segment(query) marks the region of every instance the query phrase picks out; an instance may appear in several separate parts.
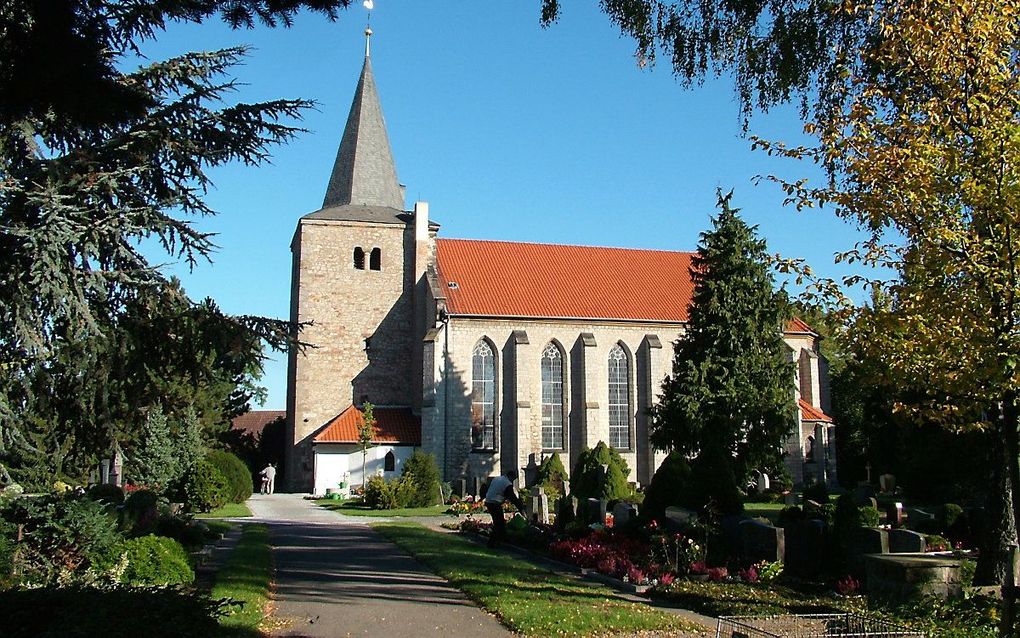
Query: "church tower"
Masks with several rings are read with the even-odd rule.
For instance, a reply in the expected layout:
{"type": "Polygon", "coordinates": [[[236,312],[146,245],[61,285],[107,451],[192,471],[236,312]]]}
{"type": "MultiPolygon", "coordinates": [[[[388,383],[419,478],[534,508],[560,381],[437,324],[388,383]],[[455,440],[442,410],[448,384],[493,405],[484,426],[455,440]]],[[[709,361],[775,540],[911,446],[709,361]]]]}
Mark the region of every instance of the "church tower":
{"type": "Polygon", "coordinates": [[[365,59],[321,209],[300,218],[292,242],[291,321],[304,325],[299,338],[310,347],[290,353],[288,367],[286,476],[291,490],[308,491],[312,488],[314,465],[312,438],[331,419],[350,406],[368,401],[377,406],[412,406],[420,392],[420,372],[415,380],[410,362],[421,358],[413,352],[415,325],[415,284],[420,278],[415,216],[404,210],[404,188],[399,183],[375,83],[366,39],[365,59]]]}

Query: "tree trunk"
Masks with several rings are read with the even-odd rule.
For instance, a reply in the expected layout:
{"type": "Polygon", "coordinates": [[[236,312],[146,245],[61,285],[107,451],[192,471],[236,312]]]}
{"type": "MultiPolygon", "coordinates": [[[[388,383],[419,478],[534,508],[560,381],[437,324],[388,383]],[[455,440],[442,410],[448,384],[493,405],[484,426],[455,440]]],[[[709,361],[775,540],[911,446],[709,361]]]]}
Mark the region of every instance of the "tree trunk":
{"type": "Polygon", "coordinates": [[[1000,422],[1000,429],[989,443],[990,451],[989,465],[991,472],[988,494],[985,510],[985,522],[980,555],[975,575],[975,582],[980,584],[1001,585],[1004,581],[1008,564],[1009,549],[1017,540],[1013,481],[1017,460],[1016,452],[1010,450],[1016,448],[1017,440],[1015,425],[1011,436],[1004,423],[1000,422]]]}
{"type": "MultiPolygon", "coordinates": [[[[1009,478],[1009,495],[1011,499],[1014,526],[1010,542],[1011,547],[1017,544],[1016,524],[1020,519],[1020,432],[1018,432],[1018,419],[1015,393],[1008,393],[1002,404],[1002,422],[1005,460],[1009,478]]],[[[1005,638],[1015,636],[1015,629],[1017,618],[1016,554],[1010,553],[1005,568],[1007,575],[1006,581],[1010,586],[1008,590],[1003,592],[1003,607],[999,634],[1005,638]]]]}

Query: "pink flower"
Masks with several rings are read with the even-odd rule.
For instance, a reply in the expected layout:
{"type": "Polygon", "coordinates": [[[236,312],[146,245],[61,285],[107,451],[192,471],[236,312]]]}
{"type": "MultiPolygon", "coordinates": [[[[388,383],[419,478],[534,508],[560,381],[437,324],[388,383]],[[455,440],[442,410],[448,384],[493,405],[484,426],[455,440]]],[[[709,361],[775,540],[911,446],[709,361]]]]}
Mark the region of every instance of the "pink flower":
{"type": "Polygon", "coordinates": [[[714,568],[709,568],[707,571],[710,581],[716,582],[724,580],[728,577],[728,569],[725,567],[716,567],[714,568]]]}
{"type": "Polygon", "coordinates": [[[706,563],[703,561],[696,561],[691,563],[689,567],[690,573],[695,574],[705,574],[709,573],[706,563]]]}
{"type": "Polygon", "coordinates": [[[841,595],[848,596],[858,593],[860,586],[860,582],[850,575],[848,575],[836,582],[836,589],[841,595]]]}

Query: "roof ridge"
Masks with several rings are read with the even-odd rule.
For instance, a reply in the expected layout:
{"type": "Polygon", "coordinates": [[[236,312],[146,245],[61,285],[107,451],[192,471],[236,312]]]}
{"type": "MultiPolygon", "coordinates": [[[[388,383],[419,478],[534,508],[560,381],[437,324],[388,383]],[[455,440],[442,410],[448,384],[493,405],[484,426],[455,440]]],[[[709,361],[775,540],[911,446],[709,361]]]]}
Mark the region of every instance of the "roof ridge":
{"type": "Polygon", "coordinates": [[[580,248],[620,251],[690,255],[697,254],[696,250],[692,251],[645,248],[593,245],[545,242],[501,240],[457,238],[437,238],[436,242],[463,242],[480,243],[521,245],[547,247],[580,248]]]}

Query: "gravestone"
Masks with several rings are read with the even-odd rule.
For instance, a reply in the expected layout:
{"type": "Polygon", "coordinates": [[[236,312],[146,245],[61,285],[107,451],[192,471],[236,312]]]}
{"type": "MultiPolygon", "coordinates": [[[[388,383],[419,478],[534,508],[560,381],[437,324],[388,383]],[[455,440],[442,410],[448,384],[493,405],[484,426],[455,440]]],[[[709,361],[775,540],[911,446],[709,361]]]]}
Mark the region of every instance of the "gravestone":
{"type": "Polygon", "coordinates": [[[903,527],[907,517],[904,511],[903,504],[899,502],[895,502],[888,505],[886,509],[886,523],[895,528],[903,527]]]}
{"type": "Polygon", "coordinates": [[[636,519],[638,512],[637,506],[631,503],[626,503],[620,502],[615,505],[613,509],[614,525],[618,527],[625,525],[633,519],[636,519]]]}
{"type": "Polygon", "coordinates": [[[667,507],[665,511],[665,522],[667,526],[676,531],[681,531],[685,530],[698,521],[698,516],[694,511],[679,507],[667,507]]]}
{"type": "Polygon", "coordinates": [[[871,507],[877,510],[881,511],[881,508],[879,508],[879,504],[876,498],[872,497],[871,497],[867,500],[866,505],[871,507]]]}
{"type": "Polygon", "coordinates": [[[882,492],[894,492],[896,487],[896,477],[892,474],[884,474],[879,477],[880,488],[882,492]]]}
{"type": "Polygon", "coordinates": [[[770,479],[768,475],[763,472],[759,472],[756,483],[756,490],[759,495],[763,494],[770,489],[770,479]]]}
{"type": "Polygon", "coordinates": [[[784,495],[784,505],[789,506],[793,506],[798,505],[798,498],[795,492],[789,492],[784,495]]]}
{"type": "Polygon", "coordinates": [[[467,480],[464,478],[460,478],[455,481],[453,488],[455,493],[458,497],[462,498],[467,495],[467,480]]]}
{"type": "Polygon", "coordinates": [[[471,488],[471,495],[476,497],[483,496],[481,492],[482,488],[482,478],[475,476],[471,478],[470,486],[471,488]]]}
{"type": "Polygon", "coordinates": [[[577,499],[573,497],[568,498],[564,497],[558,500],[557,505],[556,527],[561,530],[568,524],[577,520],[577,499]]]}
{"type": "Polygon", "coordinates": [[[890,553],[924,553],[926,550],[926,543],[923,535],[911,530],[903,529],[893,529],[888,532],[890,553]]]}
{"type": "Polygon", "coordinates": [[[588,524],[595,524],[604,525],[606,515],[607,501],[593,498],[589,498],[586,502],[585,507],[585,522],[588,524]]]}
{"type": "Polygon", "coordinates": [[[862,574],[864,570],[864,556],[874,554],[889,554],[889,535],[887,531],[879,528],[860,528],[853,531],[850,535],[847,550],[847,560],[852,572],[862,574]]]}
{"type": "Polygon", "coordinates": [[[824,564],[823,560],[826,543],[823,521],[817,520],[800,521],[784,529],[785,542],[784,563],[791,573],[803,576],[813,576],[817,574],[824,564]]]}
{"type": "Polygon", "coordinates": [[[549,524],[549,515],[548,496],[544,493],[544,489],[539,486],[531,488],[531,493],[528,505],[529,517],[531,521],[538,523],[545,524],[549,524]]]}
{"type": "Polygon", "coordinates": [[[752,562],[765,561],[772,562],[785,560],[785,532],[783,528],[778,528],[771,525],[754,520],[745,520],[740,522],[742,554],[745,559],[752,562]]]}

